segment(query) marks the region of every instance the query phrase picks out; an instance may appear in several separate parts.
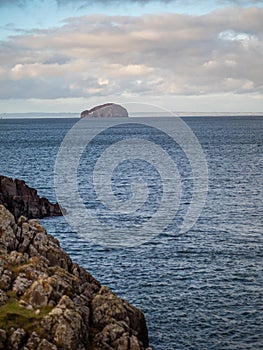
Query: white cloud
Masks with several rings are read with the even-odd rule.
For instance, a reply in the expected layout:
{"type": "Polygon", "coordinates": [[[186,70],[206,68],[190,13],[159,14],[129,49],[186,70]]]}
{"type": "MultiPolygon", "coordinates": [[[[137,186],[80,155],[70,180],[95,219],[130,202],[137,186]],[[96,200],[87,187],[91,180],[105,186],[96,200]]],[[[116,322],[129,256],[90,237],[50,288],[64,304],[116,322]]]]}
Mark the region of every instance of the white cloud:
{"type": "Polygon", "coordinates": [[[117,76],[131,77],[135,78],[136,76],[140,76],[140,77],[148,75],[154,72],[154,69],[151,67],[147,67],[146,65],[136,64],[130,64],[126,65],[114,64],[112,67],[114,71],[113,75],[116,77],[117,76]]]}
{"type": "Polygon", "coordinates": [[[100,78],[99,80],[98,78],[98,84],[101,86],[108,85],[109,84],[109,80],[107,79],[100,78]]]}
{"type": "Polygon", "coordinates": [[[249,33],[243,32],[237,32],[233,30],[226,30],[220,33],[219,32],[219,37],[222,41],[223,40],[231,42],[237,42],[245,48],[249,48],[256,45],[258,41],[258,37],[255,35],[249,33]]]}
{"type": "Polygon", "coordinates": [[[5,69],[4,68],[0,66],[0,76],[3,75],[4,75],[5,71],[5,69]]]}
{"type": "Polygon", "coordinates": [[[234,41],[242,41],[240,42],[247,41],[256,41],[259,39],[254,35],[252,35],[248,33],[241,32],[237,32],[233,30],[226,30],[220,33],[219,34],[219,38],[223,40],[234,41]]]}
{"type": "Polygon", "coordinates": [[[68,19],[62,27],[46,30],[36,30],[26,35],[18,35],[5,42],[0,42],[0,98],[44,98],[48,99],[67,98],[77,98],[97,96],[127,96],[208,95],[212,93],[234,93],[239,94],[252,93],[263,94],[263,82],[262,62],[263,46],[262,42],[263,34],[262,22],[263,10],[258,8],[228,8],[200,16],[194,16],[174,14],[146,15],[140,17],[95,15],[68,19]]]}

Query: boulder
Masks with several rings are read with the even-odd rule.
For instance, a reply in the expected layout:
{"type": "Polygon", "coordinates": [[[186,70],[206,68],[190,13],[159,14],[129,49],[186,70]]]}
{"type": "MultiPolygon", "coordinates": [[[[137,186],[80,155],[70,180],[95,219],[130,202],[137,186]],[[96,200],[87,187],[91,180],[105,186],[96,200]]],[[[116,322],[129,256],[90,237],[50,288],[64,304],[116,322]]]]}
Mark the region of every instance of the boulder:
{"type": "Polygon", "coordinates": [[[54,204],[50,203],[48,199],[43,197],[41,199],[38,195],[36,190],[28,186],[23,180],[15,179],[10,178],[5,176],[0,176],[0,204],[4,205],[14,216],[16,220],[22,215],[30,219],[33,218],[41,218],[51,216],[55,216],[62,215],[62,213],[58,203],[54,204]]]}
{"type": "Polygon", "coordinates": [[[145,318],[142,312],[124,300],[115,295],[109,288],[103,286],[90,274],[77,264],[73,263],[69,256],[62,250],[57,239],[47,233],[45,229],[34,219],[21,218],[15,222],[14,216],[1,204],[0,207],[0,349],[47,350],[63,349],[68,350],[102,349],[121,350],[145,350],[148,346],[148,335],[145,318]]]}
{"type": "Polygon", "coordinates": [[[87,117],[96,118],[103,118],[120,117],[124,118],[128,117],[128,113],[126,109],[120,105],[118,104],[111,103],[107,103],[105,104],[96,106],[89,110],[86,110],[81,113],[81,118],[87,117]]]}

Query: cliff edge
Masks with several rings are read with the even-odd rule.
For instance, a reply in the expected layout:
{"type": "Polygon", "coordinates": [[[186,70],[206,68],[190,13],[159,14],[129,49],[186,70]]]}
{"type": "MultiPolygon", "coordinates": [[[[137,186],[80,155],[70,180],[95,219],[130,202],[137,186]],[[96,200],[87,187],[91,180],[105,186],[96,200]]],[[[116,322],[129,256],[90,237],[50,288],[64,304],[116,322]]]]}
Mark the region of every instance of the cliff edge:
{"type": "Polygon", "coordinates": [[[4,205],[14,216],[16,220],[22,215],[30,219],[35,218],[41,218],[51,216],[55,216],[62,215],[62,213],[58,204],[59,203],[50,203],[48,199],[43,197],[41,199],[38,195],[37,190],[30,187],[22,180],[17,179],[13,179],[5,176],[0,176],[0,204],[4,205]]]}
{"type": "Polygon", "coordinates": [[[68,255],[62,250],[57,239],[47,233],[37,220],[33,219],[29,220],[22,216],[16,222],[13,215],[2,205],[0,205],[0,349],[45,350],[55,350],[59,349],[68,350],[145,350],[148,346],[148,336],[145,318],[141,311],[111,292],[107,287],[103,286],[85,270],[78,265],[72,262],[68,255]]]}
{"type": "Polygon", "coordinates": [[[92,109],[81,112],[81,118],[87,117],[96,118],[103,118],[120,117],[125,118],[129,116],[127,111],[125,108],[118,104],[111,103],[107,103],[105,104],[99,105],[92,108],[92,109]]]}

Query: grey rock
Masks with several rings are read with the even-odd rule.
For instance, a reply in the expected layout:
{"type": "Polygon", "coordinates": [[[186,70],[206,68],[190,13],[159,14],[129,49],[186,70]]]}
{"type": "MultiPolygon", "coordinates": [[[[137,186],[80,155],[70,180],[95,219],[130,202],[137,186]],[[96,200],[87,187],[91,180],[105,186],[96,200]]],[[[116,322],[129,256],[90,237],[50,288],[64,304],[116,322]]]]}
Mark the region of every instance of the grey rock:
{"type": "Polygon", "coordinates": [[[139,349],[143,349],[148,346],[148,335],[145,320],[143,314],[136,308],[128,303],[124,300],[119,298],[103,285],[100,290],[93,299],[91,304],[92,308],[93,322],[97,328],[102,330],[96,337],[96,341],[101,345],[106,343],[114,348],[127,350],[130,348],[124,344],[130,344],[133,336],[138,338],[139,349]],[[116,340],[116,331],[121,335],[121,327],[122,329],[122,336],[116,340]]]}
{"type": "Polygon", "coordinates": [[[6,293],[1,289],[0,290],[0,306],[4,305],[8,300],[8,297],[6,293]]]}
{"type": "Polygon", "coordinates": [[[0,329],[0,349],[4,349],[6,348],[5,343],[6,345],[7,336],[6,332],[4,331],[6,330],[0,329]]]}
{"type": "Polygon", "coordinates": [[[111,292],[109,288],[103,286],[91,275],[81,267],[73,263],[69,257],[61,248],[57,239],[48,234],[37,220],[19,219],[16,224],[13,216],[4,206],[0,205],[0,245],[1,249],[0,264],[0,312],[2,312],[0,320],[0,348],[30,350],[55,350],[59,349],[70,350],[106,349],[119,350],[145,350],[148,346],[148,335],[145,319],[141,311],[111,292]],[[6,319],[2,318],[6,312],[6,319]]]}
{"type": "Polygon", "coordinates": [[[20,350],[22,347],[25,341],[26,337],[26,333],[24,329],[22,328],[18,328],[12,333],[9,339],[9,349],[16,350],[20,350]]]}
{"type": "Polygon", "coordinates": [[[4,263],[2,258],[0,256],[0,287],[2,291],[7,291],[11,288],[13,272],[9,270],[4,267],[4,263]]]}
{"type": "Polygon", "coordinates": [[[45,339],[43,339],[39,345],[37,349],[38,350],[56,350],[58,349],[57,346],[56,346],[53,344],[49,342],[45,339]]]}
{"type": "Polygon", "coordinates": [[[29,298],[29,303],[36,309],[40,307],[48,305],[49,301],[49,299],[53,290],[50,284],[46,283],[46,281],[40,278],[38,280],[33,282],[33,283],[29,289],[26,294],[29,298]]]}
{"type": "Polygon", "coordinates": [[[39,343],[40,345],[41,340],[36,332],[33,331],[30,336],[26,344],[23,349],[24,350],[33,350],[38,349],[39,343]]]}
{"type": "Polygon", "coordinates": [[[13,287],[12,290],[18,295],[23,295],[24,293],[27,289],[32,284],[32,280],[28,279],[25,274],[26,273],[22,273],[18,275],[13,283],[13,287]]]}

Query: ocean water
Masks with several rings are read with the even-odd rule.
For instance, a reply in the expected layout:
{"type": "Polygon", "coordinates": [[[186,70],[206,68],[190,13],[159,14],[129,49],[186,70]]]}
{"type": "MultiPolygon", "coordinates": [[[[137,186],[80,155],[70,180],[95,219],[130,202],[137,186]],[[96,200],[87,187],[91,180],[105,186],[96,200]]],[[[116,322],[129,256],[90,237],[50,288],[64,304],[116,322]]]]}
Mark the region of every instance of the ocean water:
{"type": "MultiPolygon", "coordinates": [[[[92,170],[105,148],[130,137],[134,137],[154,142],[169,154],[178,167],[182,190],[175,219],[164,229],[161,215],[157,225],[157,234],[148,238],[143,244],[132,247],[113,247],[106,244],[101,245],[74,231],[63,217],[41,220],[49,233],[55,235],[73,260],[83,266],[104,284],[108,285],[116,293],[141,309],[146,316],[151,346],[156,350],[197,349],[263,349],[263,234],[263,117],[193,117],[184,118],[185,123],[190,127],[202,147],[208,170],[208,190],[205,205],[192,228],[184,234],[180,234],[180,228],[190,204],[194,187],[191,163],[182,149],[160,131],[143,127],[147,120],[134,118],[131,123],[104,133],[86,148],[81,158],[77,172],[79,189],[84,205],[102,220],[114,231],[122,221],[127,226],[130,220],[134,226],[144,224],[157,212],[164,192],[162,188],[165,181],[170,181],[174,173],[169,171],[166,179],[148,162],[139,160],[122,162],[112,176],[113,192],[124,203],[132,198],[131,182],[134,178],[145,181],[149,190],[146,202],[138,212],[139,221],[133,222],[134,217],[108,215],[96,196],[92,182],[92,170]]],[[[0,174],[23,179],[31,186],[36,188],[40,194],[55,202],[54,175],[55,163],[60,146],[67,132],[77,123],[78,119],[0,119],[0,174]]],[[[164,118],[160,122],[172,127],[173,118],[164,118]]],[[[169,205],[166,209],[168,215],[169,205]]]]}

